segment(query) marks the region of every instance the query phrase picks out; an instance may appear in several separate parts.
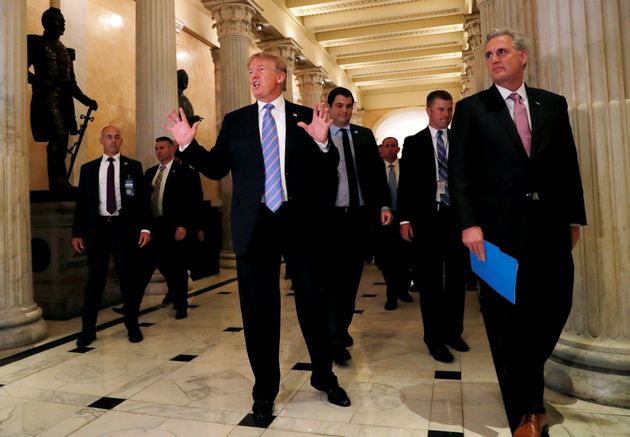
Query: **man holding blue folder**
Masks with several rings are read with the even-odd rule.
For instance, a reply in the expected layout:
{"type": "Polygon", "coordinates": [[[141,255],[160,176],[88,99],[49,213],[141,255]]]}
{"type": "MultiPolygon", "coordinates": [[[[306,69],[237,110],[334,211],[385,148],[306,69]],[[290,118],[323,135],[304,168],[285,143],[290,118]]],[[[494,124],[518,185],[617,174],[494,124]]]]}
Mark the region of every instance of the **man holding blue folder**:
{"type": "Polygon", "coordinates": [[[491,87],[459,102],[452,122],[449,185],[462,231],[462,241],[481,261],[485,261],[484,240],[495,244],[500,250],[518,261],[515,305],[485,287],[483,305],[490,334],[494,333],[503,365],[499,376],[509,385],[505,392],[509,418],[516,437],[539,436],[547,421],[543,404],[544,365],[556,345],[571,308],[574,269],[571,251],[579,238],[579,226],[587,224],[576,149],[569,120],[565,98],[547,91],[528,87],[524,82],[524,70],[528,60],[528,45],[525,35],[506,29],[496,29],[487,34],[484,52],[487,67],[494,83],[491,87]]]}

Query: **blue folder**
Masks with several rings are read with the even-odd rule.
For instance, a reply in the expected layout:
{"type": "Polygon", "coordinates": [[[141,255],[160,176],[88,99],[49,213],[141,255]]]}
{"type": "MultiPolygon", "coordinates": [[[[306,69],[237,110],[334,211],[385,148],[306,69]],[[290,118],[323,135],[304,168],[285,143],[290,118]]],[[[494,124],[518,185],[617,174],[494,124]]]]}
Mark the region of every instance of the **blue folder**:
{"type": "Polygon", "coordinates": [[[513,304],[515,304],[515,300],[516,280],[518,268],[518,262],[512,257],[500,251],[498,247],[487,241],[484,241],[486,260],[485,262],[481,262],[474,253],[470,252],[470,257],[472,269],[478,276],[498,293],[513,304]]]}

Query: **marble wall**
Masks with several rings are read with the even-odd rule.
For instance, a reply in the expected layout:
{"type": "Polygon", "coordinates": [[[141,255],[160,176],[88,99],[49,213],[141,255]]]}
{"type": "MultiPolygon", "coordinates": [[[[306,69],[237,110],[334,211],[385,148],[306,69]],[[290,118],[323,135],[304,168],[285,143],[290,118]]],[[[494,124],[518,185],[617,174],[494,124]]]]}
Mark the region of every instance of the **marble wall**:
{"type": "MultiPolygon", "coordinates": [[[[66,20],[66,32],[60,39],[66,46],[76,49],[75,72],[78,84],[85,94],[98,101],[99,109],[93,113],[94,121],[90,123],[75,164],[75,169],[71,177],[71,184],[78,185],[80,165],[98,157],[103,152],[99,140],[100,131],[104,126],[112,124],[121,128],[123,139],[122,153],[131,157],[136,157],[135,133],[136,128],[135,75],[136,44],[135,25],[135,0],[61,0],[60,6],[66,20]]],[[[177,68],[183,68],[188,72],[190,80],[186,94],[192,102],[196,112],[205,118],[199,128],[198,138],[201,144],[213,146],[217,133],[215,121],[216,103],[214,69],[209,45],[185,30],[177,34],[177,68]]],[[[31,190],[48,190],[46,163],[46,143],[35,143],[29,133],[29,174],[31,190]]],[[[50,5],[50,0],[27,0],[27,33],[42,35],[41,15],[50,5]]],[[[220,205],[218,183],[202,177],[205,199],[212,201],[213,205],[220,205]]],[[[75,100],[75,111],[80,125],[79,115],[86,113],[87,108],[75,100]]],[[[31,90],[29,85],[27,98],[30,105],[31,90]]],[[[71,137],[71,144],[79,137],[71,137]]]]}

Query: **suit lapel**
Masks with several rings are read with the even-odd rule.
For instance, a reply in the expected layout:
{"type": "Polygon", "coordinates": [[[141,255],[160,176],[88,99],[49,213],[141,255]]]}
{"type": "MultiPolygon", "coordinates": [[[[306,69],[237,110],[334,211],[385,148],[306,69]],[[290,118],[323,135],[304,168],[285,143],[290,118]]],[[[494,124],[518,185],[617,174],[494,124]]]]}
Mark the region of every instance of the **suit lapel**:
{"type": "Polygon", "coordinates": [[[541,138],[540,132],[542,120],[542,115],[544,108],[539,94],[536,89],[532,89],[526,85],[526,89],[531,122],[532,138],[531,157],[540,152],[544,145],[540,140],[541,138]]]}
{"type": "Polygon", "coordinates": [[[285,166],[290,163],[295,153],[294,146],[297,142],[296,139],[299,133],[298,129],[303,129],[297,126],[298,121],[298,116],[293,104],[285,99],[285,166]]]}

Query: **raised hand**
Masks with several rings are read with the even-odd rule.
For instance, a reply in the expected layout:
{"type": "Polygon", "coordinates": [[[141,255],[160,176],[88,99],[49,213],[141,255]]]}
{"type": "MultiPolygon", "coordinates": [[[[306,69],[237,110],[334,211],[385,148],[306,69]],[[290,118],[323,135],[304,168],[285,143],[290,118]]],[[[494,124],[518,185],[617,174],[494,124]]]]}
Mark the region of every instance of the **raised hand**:
{"type": "Polygon", "coordinates": [[[302,127],[314,140],[320,143],[327,143],[329,128],[332,123],[332,119],[329,118],[328,113],[328,107],[321,102],[313,106],[313,117],[311,123],[307,125],[305,122],[298,122],[298,126],[302,127]]]}
{"type": "Polygon", "coordinates": [[[192,142],[197,132],[197,128],[200,122],[201,121],[196,121],[191,127],[188,122],[183,109],[179,107],[179,110],[172,110],[167,116],[169,123],[168,125],[163,123],[162,127],[169,131],[174,141],[179,145],[186,145],[192,142]]]}

